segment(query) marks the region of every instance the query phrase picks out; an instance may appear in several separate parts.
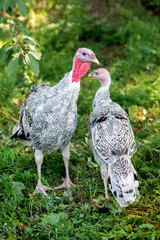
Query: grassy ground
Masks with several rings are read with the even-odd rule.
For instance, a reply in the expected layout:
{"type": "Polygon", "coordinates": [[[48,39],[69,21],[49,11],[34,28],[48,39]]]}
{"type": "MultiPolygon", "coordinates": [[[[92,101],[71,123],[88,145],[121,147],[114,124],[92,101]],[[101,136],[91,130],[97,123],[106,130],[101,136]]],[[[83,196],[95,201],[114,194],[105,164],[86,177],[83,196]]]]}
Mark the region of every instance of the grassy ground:
{"type": "MultiPolygon", "coordinates": [[[[17,75],[10,80],[6,74],[6,70],[2,64],[0,68],[0,86],[1,90],[0,101],[0,145],[0,159],[1,163],[0,172],[0,239],[12,240],[17,239],[61,239],[65,240],[76,239],[95,239],[99,240],[118,239],[160,239],[159,218],[160,186],[159,182],[160,134],[160,50],[159,44],[160,38],[159,19],[139,4],[138,11],[132,6],[128,7],[120,5],[114,5],[114,11],[109,4],[108,16],[97,17],[98,13],[93,10],[90,18],[86,18],[87,12],[83,12],[79,5],[75,5],[76,11],[72,14],[72,8],[67,8],[60,17],[58,11],[54,20],[51,14],[49,19],[46,11],[40,7],[37,17],[36,28],[32,31],[35,38],[39,41],[41,50],[43,54],[40,76],[35,78],[26,67],[20,67],[17,75]],[[138,174],[140,196],[136,202],[126,208],[120,208],[109,192],[110,200],[102,207],[104,201],[104,189],[98,165],[94,161],[93,154],[89,144],[88,122],[94,96],[100,85],[98,81],[85,76],[81,81],[81,90],[78,101],[78,126],[71,145],[70,171],[72,180],[75,184],[72,193],[74,199],[71,203],[68,199],[69,192],[65,190],[51,191],[47,197],[40,194],[32,196],[37,180],[36,166],[31,148],[25,147],[18,143],[7,143],[13,127],[17,121],[20,107],[26,95],[30,90],[30,86],[38,82],[43,82],[53,85],[61,79],[65,73],[71,69],[73,56],[77,48],[82,46],[89,47],[94,51],[102,66],[110,70],[112,81],[110,91],[112,100],[120,104],[127,112],[134,132],[137,145],[137,151],[133,156],[132,161],[138,174]],[[62,21],[56,22],[56,18],[62,21]],[[45,21],[41,22],[44,17],[45,21]]],[[[42,180],[45,185],[56,186],[61,183],[61,178],[65,176],[64,166],[61,154],[53,153],[45,156],[42,168],[42,180]]],[[[7,30],[1,25],[2,44],[8,38],[7,30]]],[[[34,13],[30,10],[30,18],[34,13]]]]}

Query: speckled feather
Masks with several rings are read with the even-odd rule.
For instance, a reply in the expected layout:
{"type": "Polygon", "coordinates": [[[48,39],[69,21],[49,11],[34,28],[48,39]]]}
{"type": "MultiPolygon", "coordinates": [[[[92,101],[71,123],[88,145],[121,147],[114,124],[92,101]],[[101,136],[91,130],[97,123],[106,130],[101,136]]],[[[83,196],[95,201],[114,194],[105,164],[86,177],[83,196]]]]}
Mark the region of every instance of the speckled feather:
{"type": "MultiPolygon", "coordinates": [[[[38,84],[32,87],[31,92],[27,97],[22,106],[19,119],[19,130],[16,135],[17,137],[21,138],[21,135],[24,134],[26,139],[31,142],[31,146],[35,149],[41,150],[45,153],[49,153],[54,150],[62,150],[67,143],[69,142],[75,131],[77,123],[77,110],[76,101],[77,101],[80,88],[80,82],[72,82],[72,71],[67,73],[63,79],[59,83],[53,87],[48,86],[43,84],[38,84]]],[[[14,131],[11,138],[15,138],[15,133],[14,131]]]]}
{"type": "Polygon", "coordinates": [[[117,200],[121,206],[127,206],[126,202],[128,201],[132,202],[135,198],[136,195],[135,190],[135,186],[138,186],[138,181],[135,180],[136,172],[130,160],[131,156],[136,150],[133,132],[130,125],[127,114],[117,103],[112,102],[109,95],[108,86],[106,89],[103,85],[97,92],[94,99],[93,104],[93,110],[90,116],[89,126],[90,134],[90,140],[93,151],[95,158],[99,165],[103,166],[105,167],[108,163],[109,185],[110,189],[117,198],[117,200]],[[124,193],[126,192],[130,194],[124,193]]]}

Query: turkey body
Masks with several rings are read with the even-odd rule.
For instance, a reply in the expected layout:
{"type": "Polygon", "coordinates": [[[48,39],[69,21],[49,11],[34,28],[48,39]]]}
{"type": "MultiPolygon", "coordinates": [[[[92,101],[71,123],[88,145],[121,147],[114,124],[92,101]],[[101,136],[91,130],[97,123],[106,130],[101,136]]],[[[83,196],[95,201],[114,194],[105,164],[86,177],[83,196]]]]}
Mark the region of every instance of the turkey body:
{"type": "Polygon", "coordinates": [[[69,188],[73,186],[73,184],[70,179],[68,167],[68,163],[70,155],[70,141],[75,131],[77,123],[77,108],[76,101],[77,101],[80,88],[80,82],[72,82],[72,71],[65,75],[65,76],[56,86],[52,87],[42,84],[38,84],[34,85],[31,89],[31,93],[27,97],[22,106],[21,110],[18,124],[14,127],[11,139],[16,140],[25,145],[30,146],[34,149],[35,153],[35,160],[37,164],[38,179],[38,183],[34,193],[40,192],[45,195],[47,195],[46,190],[54,190],[51,188],[46,186],[41,183],[41,167],[43,160],[43,153],[50,153],[53,151],[58,151],[62,152],[63,158],[65,164],[66,174],[66,179],[63,184],[53,189],[63,188],[65,187],[69,188]]]}
{"type": "Polygon", "coordinates": [[[138,187],[138,184],[136,172],[130,160],[132,155],[136,149],[133,132],[128,119],[127,113],[116,103],[111,100],[109,95],[108,86],[102,86],[97,92],[94,99],[93,106],[93,110],[90,116],[89,126],[90,134],[90,140],[94,155],[95,159],[100,166],[101,170],[101,175],[105,186],[106,198],[108,198],[108,195],[106,182],[108,177],[109,188],[122,208],[128,206],[128,202],[133,202],[136,197],[136,187],[138,187]],[[108,175],[106,168],[108,164],[108,175]]]}
{"type": "MultiPolygon", "coordinates": [[[[38,84],[32,87],[31,92],[26,99],[21,109],[19,121],[19,129],[16,133],[16,137],[21,141],[21,138],[29,142],[33,149],[38,149],[45,153],[49,153],[52,151],[57,151],[61,150],[68,144],[72,137],[75,131],[77,123],[77,108],[76,101],[77,101],[80,88],[80,82],[76,82],[72,83],[72,71],[67,73],[63,79],[55,86],[51,87],[42,84],[38,84]]],[[[11,138],[15,137],[15,133],[14,133],[11,138]]]]}

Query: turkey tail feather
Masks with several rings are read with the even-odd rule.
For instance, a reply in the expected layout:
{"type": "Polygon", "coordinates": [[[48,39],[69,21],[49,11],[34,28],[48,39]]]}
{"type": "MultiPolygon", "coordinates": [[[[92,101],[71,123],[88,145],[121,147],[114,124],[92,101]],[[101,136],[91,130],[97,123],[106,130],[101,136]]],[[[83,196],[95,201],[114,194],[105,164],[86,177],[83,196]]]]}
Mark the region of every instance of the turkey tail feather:
{"type": "Polygon", "coordinates": [[[16,124],[13,128],[12,134],[10,138],[10,140],[12,140],[16,139],[18,134],[20,130],[20,128],[19,124],[16,124]]]}
{"type": "Polygon", "coordinates": [[[18,140],[16,139],[28,140],[25,135],[23,129],[18,125],[20,124],[16,124],[13,128],[12,134],[9,140],[18,140]]]}
{"type": "Polygon", "coordinates": [[[119,203],[121,207],[127,207],[129,202],[130,203],[131,203],[135,201],[136,197],[136,187],[138,187],[139,183],[138,184],[137,174],[131,162],[129,157],[126,155],[123,155],[119,156],[115,156],[114,155],[113,160],[108,166],[108,179],[109,187],[112,193],[116,198],[117,202],[119,203]]]}

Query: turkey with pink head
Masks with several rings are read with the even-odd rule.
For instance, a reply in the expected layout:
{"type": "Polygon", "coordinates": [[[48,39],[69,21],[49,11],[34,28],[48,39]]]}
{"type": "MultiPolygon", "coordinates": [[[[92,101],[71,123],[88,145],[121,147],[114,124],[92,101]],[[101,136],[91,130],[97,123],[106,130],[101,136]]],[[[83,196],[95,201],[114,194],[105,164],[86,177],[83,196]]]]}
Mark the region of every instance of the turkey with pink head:
{"type": "Polygon", "coordinates": [[[133,132],[129,122],[127,114],[117,103],[113,102],[110,98],[109,89],[111,81],[110,75],[107,70],[102,68],[95,71],[88,75],[96,78],[101,82],[101,86],[96,93],[93,103],[93,110],[90,116],[89,126],[90,134],[90,140],[94,155],[95,159],[100,166],[101,174],[104,183],[105,191],[105,196],[108,200],[107,181],[108,180],[110,190],[116,198],[121,207],[127,207],[129,203],[133,202],[136,197],[136,188],[139,185],[136,172],[131,162],[131,155],[135,152],[136,148],[133,132]],[[108,174],[107,171],[107,164],[108,166],[108,174]]]}
{"type": "Polygon", "coordinates": [[[19,122],[13,129],[11,140],[16,140],[25,145],[30,146],[34,149],[35,160],[37,165],[38,179],[38,183],[34,192],[40,192],[45,195],[47,195],[46,190],[52,190],[52,188],[45,186],[41,183],[41,167],[43,160],[43,152],[48,154],[54,151],[61,151],[65,166],[66,174],[66,178],[63,184],[53,189],[62,188],[70,188],[73,184],[70,179],[68,165],[70,154],[70,141],[76,129],[77,123],[77,108],[76,101],[77,101],[80,89],[80,78],[85,75],[90,67],[91,62],[99,63],[92,50],[85,48],[79,48],[76,53],[73,62],[73,67],[71,71],[65,75],[63,79],[56,85],[52,87],[42,84],[37,84],[32,87],[30,92],[23,104],[20,113],[19,122]]]}

